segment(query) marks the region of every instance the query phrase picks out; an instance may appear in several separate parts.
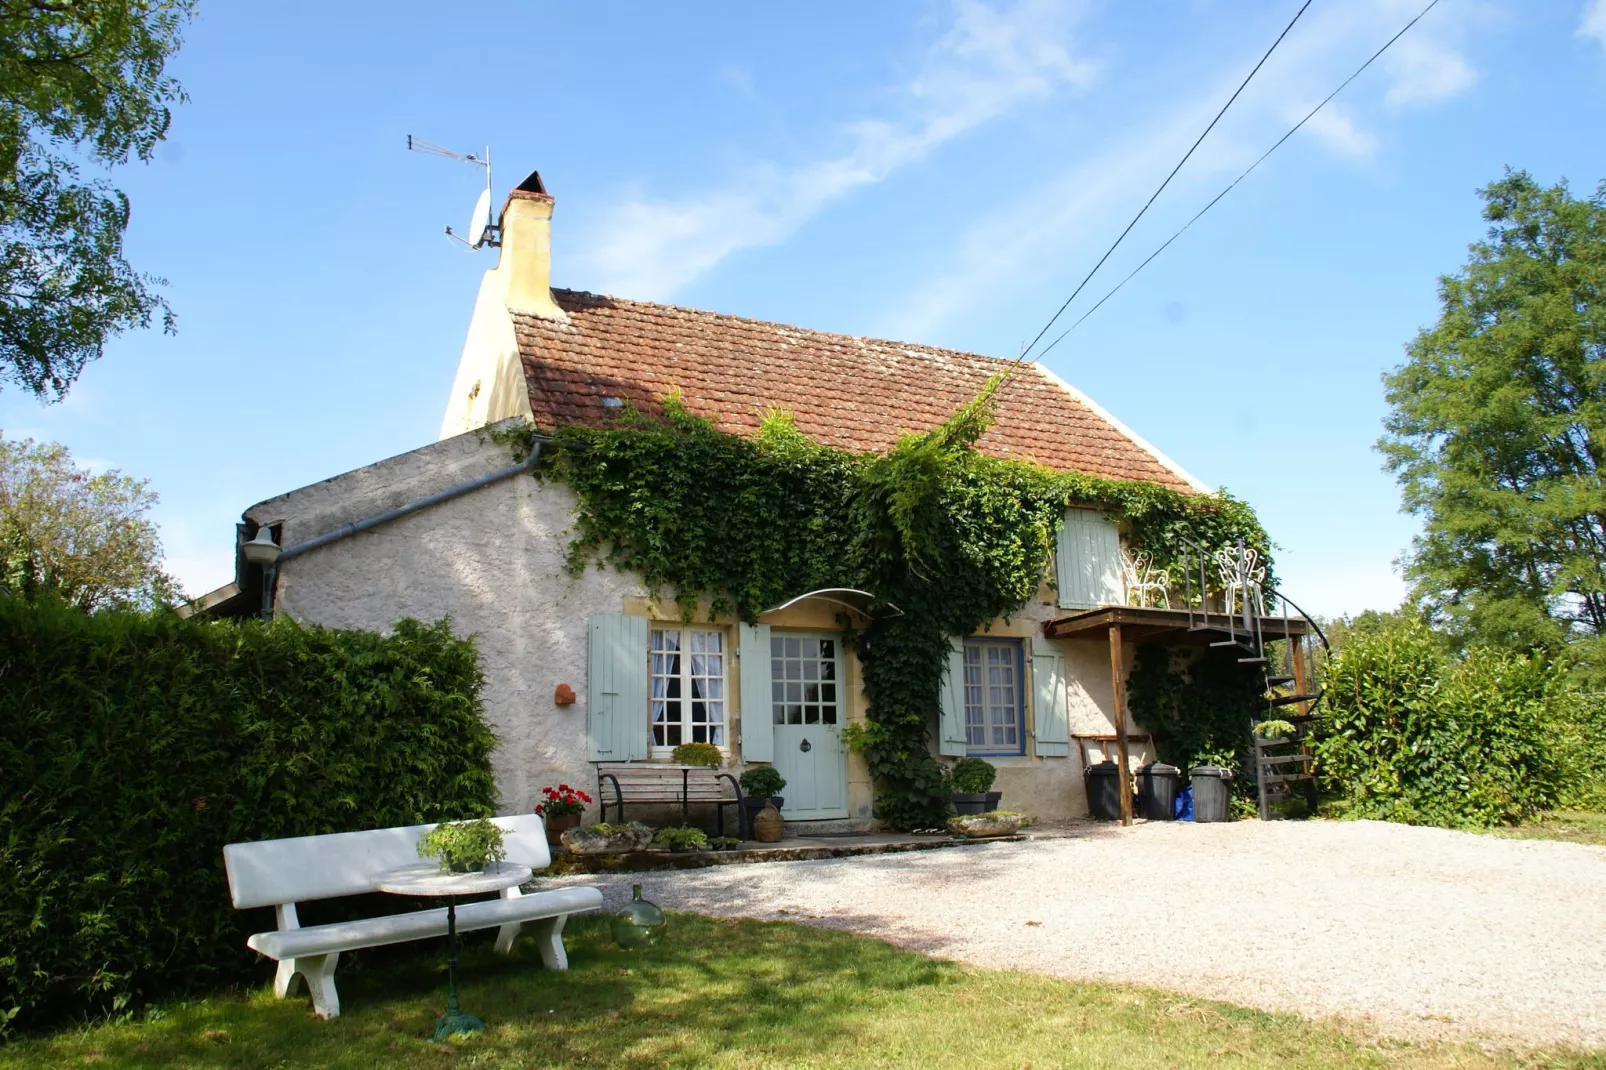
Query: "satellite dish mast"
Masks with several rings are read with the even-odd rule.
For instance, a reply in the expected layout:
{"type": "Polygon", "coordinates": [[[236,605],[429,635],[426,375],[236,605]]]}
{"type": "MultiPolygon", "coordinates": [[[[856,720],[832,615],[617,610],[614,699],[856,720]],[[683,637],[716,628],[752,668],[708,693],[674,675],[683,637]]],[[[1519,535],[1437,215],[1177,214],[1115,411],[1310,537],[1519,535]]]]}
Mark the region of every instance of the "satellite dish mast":
{"type": "Polygon", "coordinates": [[[500,247],[500,225],[492,220],[492,179],[490,150],[486,145],[483,155],[461,154],[409,134],[407,150],[449,158],[481,167],[485,174],[485,187],[477,199],[473,209],[466,238],[454,232],[450,226],[445,227],[445,235],[471,250],[477,250],[485,246],[500,247]]]}

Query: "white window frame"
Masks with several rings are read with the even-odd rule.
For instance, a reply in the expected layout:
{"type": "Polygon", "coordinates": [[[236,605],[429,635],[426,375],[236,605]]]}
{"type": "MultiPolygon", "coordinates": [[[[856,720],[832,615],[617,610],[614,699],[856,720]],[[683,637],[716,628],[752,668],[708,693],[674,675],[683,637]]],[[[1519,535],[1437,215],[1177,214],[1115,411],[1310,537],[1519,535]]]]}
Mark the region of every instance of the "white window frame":
{"type": "Polygon", "coordinates": [[[669,727],[678,723],[682,742],[711,742],[728,756],[731,748],[731,704],[729,673],[732,651],[729,637],[723,628],[702,628],[667,623],[651,625],[648,634],[648,699],[645,714],[648,724],[649,755],[654,758],[670,758],[677,743],[659,743],[659,727],[665,727],[665,739],[670,737],[669,727]],[[680,702],[679,722],[658,721],[657,703],[680,702]],[[717,709],[708,710],[708,720],[693,721],[693,703],[699,701],[717,709]],[[718,651],[696,650],[698,637],[717,637],[718,651]],[[678,657],[677,671],[671,675],[660,670],[665,666],[661,659],[673,654],[678,657]],[[708,668],[707,658],[718,658],[718,673],[694,673],[694,668],[708,668]],[[680,647],[671,651],[659,646],[672,633],[680,647]],[[704,689],[710,692],[699,698],[696,694],[698,681],[715,687],[704,689]],[[678,695],[669,695],[671,681],[678,682],[678,695]],[[706,730],[702,740],[695,738],[698,728],[706,730]],[[663,680],[663,696],[657,693],[663,680]]]}
{"type": "Polygon", "coordinates": [[[963,661],[964,677],[961,693],[966,741],[966,754],[978,756],[1020,756],[1026,753],[1024,644],[1016,638],[971,638],[964,641],[963,661]],[[995,742],[999,728],[1013,729],[1014,742],[995,742]],[[1006,670],[1010,681],[996,683],[991,679],[995,670],[1006,670]],[[997,699],[998,689],[1008,686],[1013,698],[997,699]],[[979,730],[983,742],[975,743],[973,733],[979,730]]]}

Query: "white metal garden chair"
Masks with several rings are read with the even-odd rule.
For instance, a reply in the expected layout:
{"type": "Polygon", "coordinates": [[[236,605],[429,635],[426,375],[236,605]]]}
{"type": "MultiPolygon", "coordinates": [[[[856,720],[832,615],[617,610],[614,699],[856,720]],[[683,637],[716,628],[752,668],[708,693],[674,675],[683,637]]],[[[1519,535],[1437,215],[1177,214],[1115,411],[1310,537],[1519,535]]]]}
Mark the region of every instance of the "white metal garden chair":
{"type": "Polygon", "coordinates": [[[1232,614],[1240,600],[1256,615],[1264,616],[1263,587],[1268,571],[1258,551],[1252,547],[1227,547],[1217,552],[1215,556],[1223,591],[1225,613],[1232,614]]]}
{"type": "Polygon", "coordinates": [[[1140,608],[1147,608],[1149,592],[1156,592],[1158,596],[1157,608],[1169,607],[1169,570],[1153,568],[1150,556],[1146,554],[1130,555],[1122,548],[1121,559],[1128,602],[1140,608]]]}

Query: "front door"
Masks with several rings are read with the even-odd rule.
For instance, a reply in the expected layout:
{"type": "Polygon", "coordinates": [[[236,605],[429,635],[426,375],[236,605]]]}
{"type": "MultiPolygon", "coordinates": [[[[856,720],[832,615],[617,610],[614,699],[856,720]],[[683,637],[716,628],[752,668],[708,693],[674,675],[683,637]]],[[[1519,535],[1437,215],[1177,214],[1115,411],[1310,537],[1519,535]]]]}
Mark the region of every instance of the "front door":
{"type": "Polygon", "coordinates": [[[785,779],[783,816],[792,820],[847,818],[846,757],[840,734],[846,719],[846,694],[840,636],[814,632],[784,632],[778,629],[771,632],[771,677],[775,768],[785,779]]]}

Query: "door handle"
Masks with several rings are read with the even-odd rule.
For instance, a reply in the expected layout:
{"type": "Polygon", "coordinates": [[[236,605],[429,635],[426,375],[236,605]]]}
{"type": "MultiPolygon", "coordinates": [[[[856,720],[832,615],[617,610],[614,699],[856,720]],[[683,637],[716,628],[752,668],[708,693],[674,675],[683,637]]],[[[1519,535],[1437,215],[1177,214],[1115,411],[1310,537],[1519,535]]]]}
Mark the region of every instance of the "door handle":
{"type": "Polygon", "coordinates": [[[805,753],[809,752],[812,748],[810,741],[806,738],[800,742],[800,750],[805,753]]]}

